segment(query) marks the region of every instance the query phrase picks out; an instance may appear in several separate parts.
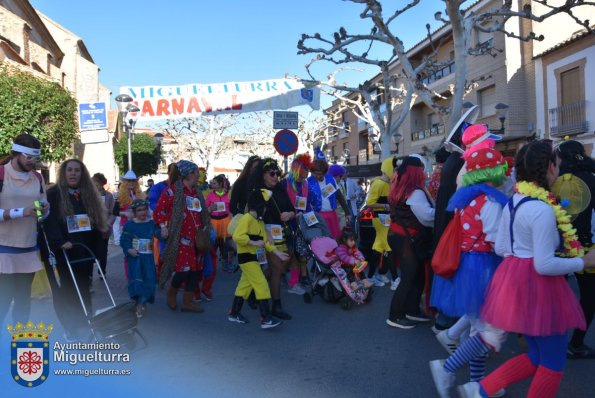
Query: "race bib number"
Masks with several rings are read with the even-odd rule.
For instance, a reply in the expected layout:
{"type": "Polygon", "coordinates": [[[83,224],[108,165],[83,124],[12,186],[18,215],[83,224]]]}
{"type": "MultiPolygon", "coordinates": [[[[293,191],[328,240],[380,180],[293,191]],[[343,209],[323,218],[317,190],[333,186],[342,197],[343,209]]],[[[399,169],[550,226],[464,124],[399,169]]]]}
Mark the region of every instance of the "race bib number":
{"type": "Polygon", "coordinates": [[[383,226],[388,227],[390,227],[391,222],[390,215],[386,214],[378,214],[378,217],[383,226]]]}
{"type": "Polygon", "coordinates": [[[224,212],[226,211],[226,207],[225,202],[215,202],[216,207],[216,211],[219,212],[224,212]]]}
{"type": "Polygon", "coordinates": [[[187,208],[189,211],[200,212],[202,211],[200,200],[196,198],[190,196],[186,196],[186,204],[187,208]]]}
{"type": "Polygon", "coordinates": [[[91,224],[89,216],[85,214],[76,215],[67,217],[67,225],[69,233],[75,233],[87,231],[91,231],[91,224]]]}
{"type": "Polygon", "coordinates": [[[143,254],[151,254],[153,251],[153,243],[152,239],[137,239],[133,240],[133,248],[137,250],[138,253],[143,254]]]}
{"type": "Polygon", "coordinates": [[[304,219],[309,228],[310,227],[318,223],[318,220],[316,216],[315,212],[311,211],[313,212],[304,213],[304,219]]]}
{"type": "Polygon", "coordinates": [[[270,233],[273,240],[282,240],[283,238],[282,226],[281,225],[273,224],[267,224],[266,223],[265,228],[270,233]]]}
{"type": "Polygon", "coordinates": [[[307,198],[306,197],[298,196],[297,195],[295,203],[295,208],[298,210],[306,211],[307,202],[307,198]]]}
{"type": "Polygon", "coordinates": [[[267,263],[266,250],[263,248],[258,248],[256,251],[256,255],[258,263],[262,265],[266,265],[267,263]]]}
{"type": "Polygon", "coordinates": [[[325,199],[332,195],[332,194],[336,192],[336,188],[330,183],[323,188],[322,195],[325,199]]]}

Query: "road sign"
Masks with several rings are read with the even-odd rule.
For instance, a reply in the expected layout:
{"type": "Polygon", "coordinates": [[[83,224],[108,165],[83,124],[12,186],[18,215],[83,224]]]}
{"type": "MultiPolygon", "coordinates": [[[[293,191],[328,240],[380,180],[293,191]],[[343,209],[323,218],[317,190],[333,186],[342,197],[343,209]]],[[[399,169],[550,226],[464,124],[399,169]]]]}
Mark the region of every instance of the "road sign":
{"type": "Polygon", "coordinates": [[[107,123],[106,102],[96,102],[94,103],[79,103],[79,126],[81,131],[86,130],[91,130],[108,129],[107,123]]]}
{"type": "Polygon", "coordinates": [[[280,131],[275,135],[274,140],[274,146],[278,153],[286,157],[293,154],[297,151],[299,142],[297,137],[295,133],[290,130],[285,129],[280,131]]]}
{"type": "Polygon", "coordinates": [[[278,111],[273,111],[273,129],[298,129],[298,112],[278,111]]]}

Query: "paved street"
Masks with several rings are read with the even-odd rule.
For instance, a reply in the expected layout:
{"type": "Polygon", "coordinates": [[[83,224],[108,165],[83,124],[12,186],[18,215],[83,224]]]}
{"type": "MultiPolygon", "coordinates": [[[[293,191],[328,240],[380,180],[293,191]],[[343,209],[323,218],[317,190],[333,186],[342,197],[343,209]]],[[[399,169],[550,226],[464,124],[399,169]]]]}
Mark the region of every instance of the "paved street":
{"type": "MultiPolygon", "coordinates": [[[[234,287],[240,275],[219,273],[215,286],[214,301],[201,303],[206,311],[202,314],[173,312],[166,307],[164,291],[158,291],[157,302],[148,308],[146,316],[140,320],[139,327],[149,342],[148,348],[131,354],[130,367],[134,373],[130,376],[69,376],[50,376],[46,382],[32,391],[17,385],[3,371],[0,386],[14,396],[47,396],[66,388],[76,396],[84,392],[85,398],[104,396],[120,397],[134,388],[134,395],[147,392],[154,396],[181,394],[199,397],[403,397],[436,397],[427,364],[430,359],[445,357],[445,353],[435,339],[430,327],[425,325],[409,331],[398,330],[386,326],[385,321],[392,292],[386,287],[377,289],[373,302],[346,312],[337,305],[325,303],[318,296],[310,306],[304,303],[301,296],[284,294],[285,308],[295,317],[274,330],[259,329],[257,312],[247,307],[242,311],[252,322],[245,325],[228,323],[225,314],[231,303],[234,287]]],[[[558,397],[592,397],[591,384],[595,370],[595,360],[570,361],[558,397]]],[[[108,273],[110,286],[119,303],[127,300],[121,253],[117,247],[111,246],[108,273]]],[[[37,323],[53,317],[50,300],[34,300],[32,320],[37,323]]],[[[512,335],[504,351],[488,362],[490,369],[520,351],[517,341],[512,335]]],[[[508,397],[522,397],[527,389],[527,382],[509,389],[508,397]]],[[[95,279],[94,304],[105,301],[105,291],[95,279]]],[[[57,325],[51,341],[63,341],[61,327],[57,325]]],[[[8,368],[6,343],[1,343],[2,361],[8,368]]],[[[595,333],[591,330],[587,343],[595,347],[595,333]]],[[[465,382],[466,372],[458,373],[458,383],[465,382]]],[[[8,334],[3,330],[2,342],[8,334]]]]}

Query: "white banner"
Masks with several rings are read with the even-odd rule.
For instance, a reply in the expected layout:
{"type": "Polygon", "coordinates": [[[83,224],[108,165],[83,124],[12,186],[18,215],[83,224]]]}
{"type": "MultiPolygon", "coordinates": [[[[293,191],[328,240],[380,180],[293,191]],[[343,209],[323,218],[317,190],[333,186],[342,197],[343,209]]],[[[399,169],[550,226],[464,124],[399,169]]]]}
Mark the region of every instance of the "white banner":
{"type": "Polygon", "coordinates": [[[313,109],[320,109],[320,91],[318,87],[307,87],[299,81],[287,79],[275,79],[262,81],[246,82],[238,82],[211,84],[192,84],[177,86],[162,86],[120,87],[120,94],[128,94],[133,98],[133,102],[141,109],[139,120],[171,119],[175,118],[194,117],[204,114],[236,113],[271,110],[282,110],[301,105],[308,105],[313,109]]]}

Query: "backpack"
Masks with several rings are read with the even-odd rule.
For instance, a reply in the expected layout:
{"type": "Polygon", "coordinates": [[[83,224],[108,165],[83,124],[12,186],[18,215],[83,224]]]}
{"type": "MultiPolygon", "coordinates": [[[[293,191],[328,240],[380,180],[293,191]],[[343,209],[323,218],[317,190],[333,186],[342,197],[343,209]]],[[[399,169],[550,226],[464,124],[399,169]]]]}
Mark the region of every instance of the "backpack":
{"type": "MultiPolygon", "coordinates": [[[[0,165],[0,192],[2,192],[4,179],[5,173],[5,165],[0,165]]],[[[35,171],[33,171],[34,174],[38,180],[40,185],[40,189],[39,193],[43,195],[44,190],[43,189],[43,180],[42,176],[39,172],[35,171]]]]}
{"type": "Polygon", "coordinates": [[[461,216],[460,211],[456,211],[454,216],[448,224],[439,241],[431,261],[431,265],[434,273],[445,278],[451,278],[456,272],[459,266],[461,250],[462,236],[461,216]]]}

